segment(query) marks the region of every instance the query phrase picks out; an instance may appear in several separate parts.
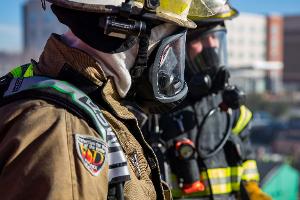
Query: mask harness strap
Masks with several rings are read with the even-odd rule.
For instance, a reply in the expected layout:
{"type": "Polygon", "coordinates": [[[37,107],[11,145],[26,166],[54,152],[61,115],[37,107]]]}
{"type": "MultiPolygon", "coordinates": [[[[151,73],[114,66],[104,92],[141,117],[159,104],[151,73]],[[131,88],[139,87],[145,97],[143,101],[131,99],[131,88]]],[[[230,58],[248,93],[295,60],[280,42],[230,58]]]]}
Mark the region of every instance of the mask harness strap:
{"type": "Polygon", "coordinates": [[[149,41],[150,35],[150,31],[148,31],[140,36],[139,37],[139,46],[138,53],[135,64],[134,65],[130,71],[131,76],[132,80],[132,85],[130,90],[128,94],[129,97],[134,97],[135,95],[135,91],[134,91],[136,83],[138,82],[146,68],[147,68],[148,53],[149,41]]]}
{"type": "Polygon", "coordinates": [[[148,54],[149,38],[150,38],[148,33],[144,34],[139,37],[140,41],[139,42],[139,46],[138,53],[135,64],[131,70],[130,71],[131,77],[132,75],[133,82],[140,78],[143,72],[147,67],[148,54]]]}
{"type": "MultiPolygon", "coordinates": [[[[139,35],[139,46],[138,53],[135,64],[134,65],[130,71],[131,76],[132,80],[132,85],[130,90],[128,93],[128,97],[133,98],[135,95],[135,91],[134,91],[136,83],[138,82],[142,75],[145,70],[146,68],[147,70],[148,52],[149,43],[151,32],[151,28],[145,24],[145,27],[143,31],[142,29],[139,35]]],[[[146,0],[144,4],[144,9],[145,9],[151,12],[155,11],[158,6],[160,5],[160,1],[158,0],[146,0]]]]}

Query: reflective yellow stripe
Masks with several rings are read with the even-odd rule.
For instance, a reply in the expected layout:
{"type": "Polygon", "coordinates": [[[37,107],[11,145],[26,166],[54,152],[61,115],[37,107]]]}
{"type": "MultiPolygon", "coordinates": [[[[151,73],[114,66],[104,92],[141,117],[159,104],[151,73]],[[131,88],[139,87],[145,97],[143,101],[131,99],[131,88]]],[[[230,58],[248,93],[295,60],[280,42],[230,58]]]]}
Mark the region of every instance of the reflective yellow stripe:
{"type": "MultiPolygon", "coordinates": [[[[239,191],[240,185],[240,183],[226,183],[222,184],[213,184],[211,188],[214,195],[215,194],[227,194],[235,191],[239,191]]],[[[210,190],[207,186],[205,193],[206,194],[210,194],[210,190]]]]}
{"type": "Polygon", "coordinates": [[[243,170],[242,166],[239,166],[235,167],[230,167],[231,171],[231,176],[236,176],[241,177],[242,173],[243,175],[243,170]]]}
{"type": "Polygon", "coordinates": [[[14,78],[18,78],[22,77],[22,66],[19,66],[17,67],[10,71],[10,72],[13,76],[14,78]]]}
{"type": "Polygon", "coordinates": [[[240,184],[241,182],[240,181],[238,182],[231,183],[232,188],[232,192],[233,191],[237,192],[240,191],[240,184]]]}
{"type": "Polygon", "coordinates": [[[242,167],[245,169],[257,169],[257,164],[255,160],[248,160],[244,162],[243,161],[242,167]]]}
{"type": "Polygon", "coordinates": [[[233,133],[237,135],[241,133],[242,131],[247,125],[250,121],[252,117],[252,112],[247,108],[243,105],[240,108],[240,115],[235,126],[232,130],[233,133]]]}
{"type": "Polygon", "coordinates": [[[253,174],[255,173],[251,174],[243,174],[242,179],[242,180],[247,181],[255,181],[259,182],[260,178],[258,173],[253,174]]]}
{"type": "Polygon", "coordinates": [[[30,64],[25,72],[23,76],[25,78],[32,77],[33,75],[33,66],[34,65],[30,64]]]}
{"type": "Polygon", "coordinates": [[[33,75],[33,65],[31,64],[27,65],[19,66],[10,71],[10,72],[14,78],[25,78],[32,77],[33,75]]]}
{"type": "Polygon", "coordinates": [[[220,178],[224,178],[234,176],[241,176],[243,173],[243,168],[238,166],[235,167],[220,168],[208,169],[206,173],[206,171],[202,171],[200,174],[202,179],[204,180],[210,178],[208,179],[220,178]]]}
{"type": "Polygon", "coordinates": [[[209,188],[207,181],[211,181],[211,188],[214,194],[224,194],[229,193],[235,191],[239,191],[240,187],[240,183],[243,172],[243,169],[240,165],[240,167],[236,166],[237,167],[220,168],[208,169],[207,172],[205,171],[200,172],[201,178],[206,184],[206,189],[208,189],[209,190],[204,192],[209,194],[210,191],[209,188]]]}
{"type": "Polygon", "coordinates": [[[230,193],[232,190],[231,184],[229,183],[226,184],[212,185],[212,190],[213,194],[223,194],[230,193]]]}
{"type": "Polygon", "coordinates": [[[206,173],[206,171],[202,171],[201,173],[201,177],[203,180],[208,179],[221,178],[230,177],[231,175],[231,169],[229,168],[216,168],[212,169],[208,169],[206,173]]]}
{"type": "MultiPolygon", "coordinates": [[[[227,194],[233,192],[238,192],[240,189],[240,184],[243,177],[243,180],[257,180],[258,173],[252,173],[256,168],[256,163],[254,160],[250,160],[243,163],[243,166],[239,166],[223,168],[219,168],[209,169],[206,171],[200,171],[200,180],[204,182],[205,186],[205,191],[201,192],[194,193],[189,195],[184,195],[181,190],[181,189],[177,187],[172,189],[172,193],[174,197],[184,197],[182,196],[193,197],[208,196],[212,190],[215,195],[222,194],[227,194]],[[246,169],[242,168],[246,166],[246,169]],[[248,171],[250,173],[244,173],[248,171]]],[[[176,175],[171,180],[176,182],[176,175]]]]}
{"type": "Polygon", "coordinates": [[[248,160],[243,163],[243,167],[244,171],[242,176],[242,180],[249,181],[259,181],[260,178],[259,175],[257,168],[257,165],[255,160],[248,160]]]}

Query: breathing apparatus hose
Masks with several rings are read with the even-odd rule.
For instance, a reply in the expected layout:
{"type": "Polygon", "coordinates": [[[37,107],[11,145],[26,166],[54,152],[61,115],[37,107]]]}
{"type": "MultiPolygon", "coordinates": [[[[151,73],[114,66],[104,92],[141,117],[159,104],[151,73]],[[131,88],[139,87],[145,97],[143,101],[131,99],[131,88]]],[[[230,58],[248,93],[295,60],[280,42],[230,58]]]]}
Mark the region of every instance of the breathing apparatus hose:
{"type": "MultiPolygon", "coordinates": [[[[195,147],[196,145],[196,150],[199,156],[199,160],[201,161],[204,166],[205,164],[205,162],[203,160],[211,157],[215,155],[223,148],[227,141],[231,133],[231,116],[228,111],[226,111],[226,115],[227,121],[225,133],[224,137],[221,140],[215,149],[211,152],[205,155],[201,154],[198,149],[199,149],[199,144],[200,134],[197,134],[196,138],[196,142],[195,147]]],[[[208,111],[206,115],[204,117],[201,123],[198,127],[199,132],[201,133],[201,129],[202,130],[205,123],[208,119],[210,117],[216,112],[220,110],[219,107],[215,107],[208,111]]],[[[209,187],[210,193],[210,199],[213,200],[214,198],[212,189],[212,185],[209,178],[208,180],[209,187]]],[[[206,169],[207,177],[209,177],[208,171],[206,169]]]]}
{"type": "Polygon", "coordinates": [[[206,159],[215,155],[223,148],[227,141],[231,133],[231,116],[228,111],[226,111],[226,115],[227,121],[225,133],[224,137],[221,140],[217,146],[214,150],[207,154],[204,154],[199,151],[199,144],[200,136],[202,130],[205,123],[215,112],[219,111],[219,109],[220,108],[216,107],[208,111],[207,113],[204,117],[201,123],[198,127],[198,131],[200,134],[197,134],[195,142],[196,142],[195,146],[198,154],[201,159],[206,159]]]}

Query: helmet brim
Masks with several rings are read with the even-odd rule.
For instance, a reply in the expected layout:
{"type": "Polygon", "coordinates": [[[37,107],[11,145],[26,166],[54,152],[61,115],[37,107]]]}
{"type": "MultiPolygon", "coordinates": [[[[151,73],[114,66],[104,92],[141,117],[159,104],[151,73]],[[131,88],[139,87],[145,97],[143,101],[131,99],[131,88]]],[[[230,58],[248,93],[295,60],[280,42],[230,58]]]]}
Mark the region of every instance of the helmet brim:
{"type": "Polygon", "coordinates": [[[231,7],[230,6],[230,10],[226,12],[220,13],[209,17],[205,17],[194,15],[189,15],[188,18],[196,23],[196,24],[201,23],[217,22],[221,22],[226,20],[230,20],[238,16],[239,14],[239,12],[235,9],[231,7]]]}
{"type": "Polygon", "coordinates": [[[72,1],[54,0],[46,0],[49,2],[58,6],[74,10],[84,11],[85,12],[104,13],[112,14],[114,13],[118,13],[120,5],[117,4],[117,3],[109,5],[96,4],[90,3],[83,3],[72,1]]]}

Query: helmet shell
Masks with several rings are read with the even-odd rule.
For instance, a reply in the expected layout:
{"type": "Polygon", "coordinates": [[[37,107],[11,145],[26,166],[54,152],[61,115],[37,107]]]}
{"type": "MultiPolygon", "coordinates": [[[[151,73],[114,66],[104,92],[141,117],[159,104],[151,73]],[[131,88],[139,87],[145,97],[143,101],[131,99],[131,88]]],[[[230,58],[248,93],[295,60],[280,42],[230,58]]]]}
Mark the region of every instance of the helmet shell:
{"type": "MultiPolygon", "coordinates": [[[[144,7],[145,3],[145,0],[133,0],[130,2],[133,6],[133,15],[139,15],[150,18],[154,20],[159,20],[172,23],[184,27],[191,28],[195,28],[196,24],[191,20],[187,18],[192,1],[193,0],[160,0],[159,5],[155,10],[148,9],[144,7]],[[141,12],[145,10],[147,12],[141,12]]],[[[55,4],[59,6],[82,11],[91,12],[113,14],[117,14],[125,0],[46,0],[49,2],[55,4]]]]}
{"type": "Polygon", "coordinates": [[[226,3],[225,6],[221,7],[214,15],[208,16],[204,16],[196,12],[195,11],[193,8],[193,3],[188,16],[188,18],[194,21],[197,25],[201,25],[207,23],[218,22],[222,22],[226,20],[229,20],[238,16],[239,12],[235,9],[228,3],[226,3]]]}

